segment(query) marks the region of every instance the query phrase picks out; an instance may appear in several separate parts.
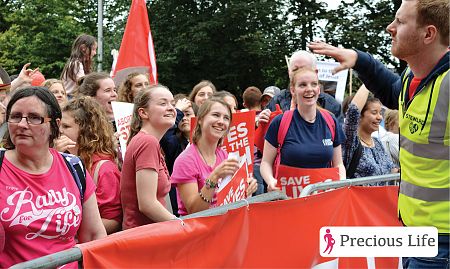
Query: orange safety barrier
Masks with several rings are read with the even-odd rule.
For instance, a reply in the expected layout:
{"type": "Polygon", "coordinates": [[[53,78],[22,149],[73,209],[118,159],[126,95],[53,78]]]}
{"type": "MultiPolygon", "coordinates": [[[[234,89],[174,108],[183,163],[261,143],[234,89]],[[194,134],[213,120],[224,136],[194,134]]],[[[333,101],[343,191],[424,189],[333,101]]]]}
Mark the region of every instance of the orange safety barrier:
{"type": "MultiPolygon", "coordinates": [[[[368,268],[368,258],[339,258],[337,267],[337,258],[322,258],[319,253],[319,229],[324,226],[402,226],[397,217],[397,199],[398,187],[391,186],[387,187],[351,187],[339,189],[303,198],[254,204],[231,211],[223,215],[172,221],[148,225],[121,232],[103,239],[79,245],[83,253],[83,261],[85,268],[110,268],[125,267],[129,268],[172,267],[194,268],[203,267],[227,268],[252,267],[256,268],[269,267],[321,268],[324,263],[336,265],[331,268],[368,268]]],[[[398,258],[376,258],[371,260],[371,264],[375,263],[376,268],[398,268],[398,258]]]]}

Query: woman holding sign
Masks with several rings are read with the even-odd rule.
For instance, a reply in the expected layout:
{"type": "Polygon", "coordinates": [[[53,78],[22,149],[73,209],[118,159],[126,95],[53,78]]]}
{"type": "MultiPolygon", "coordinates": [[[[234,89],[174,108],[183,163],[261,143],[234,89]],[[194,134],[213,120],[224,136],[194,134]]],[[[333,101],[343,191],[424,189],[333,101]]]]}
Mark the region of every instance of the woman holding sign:
{"type": "MultiPolygon", "coordinates": [[[[193,144],[180,154],[180,156],[176,159],[172,176],[172,183],[177,185],[179,215],[185,215],[208,209],[216,204],[216,189],[219,183],[219,180],[233,175],[239,169],[239,164],[237,160],[233,159],[227,159],[228,155],[220,146],[224,137],[228,133],[232,117],[231,107],[221,100],[213,98],[205,101],[199,109],[197,116],[197,121],[192,138],[193,144]]],[[[257,184],[255,179],[249,177],[248,182],[247,197],[256,191],[257,184]]]]}
{"type": "MultiPolygon", "coordinates": [[[[337,178],[345,179],[345,168],[342,161],[342,155],[341,144],[345,141],[345,136],[339,123],[333,115],[327,111],[321,109],[317,106],[317,102],[320,92],[320,88],[316,70],[309,68],[301,68],[293,71],[291,78],[290,88],[297,105],[295,109],[278,116],[272,121],[266,134],[264,148],[263,157],[261,165],[261,173],[268,186],[268,191],[278,190],[277,181],[279,164],[292,167],[301,168],[310,168],[317,169],[335,167],[338,171],[337,178]],[[276,162],[276,157],[279,158],[276,162]]],[[[297,191],[301,188],[299,182],[297,191]]],[[[318,172],[321,170],[313,170],[318,172]]]]}
{"type": "Polygon", "coordinates": [[[176,217],[166,209],[166,203],[165,198],[170,189],[169,173],[163,156],[159,142],[168,129],[175,124],[176,111],[173,104],[174,100],[173,95],[167,87],[160,85],[154,85],[138,92],[134,99],[134,104],[133,117],[124,160],[122,169],[121,186],[121,195],[122,205],[124,212],[123,229],[128,229],[147,224],[170,220],[176,217]]]}

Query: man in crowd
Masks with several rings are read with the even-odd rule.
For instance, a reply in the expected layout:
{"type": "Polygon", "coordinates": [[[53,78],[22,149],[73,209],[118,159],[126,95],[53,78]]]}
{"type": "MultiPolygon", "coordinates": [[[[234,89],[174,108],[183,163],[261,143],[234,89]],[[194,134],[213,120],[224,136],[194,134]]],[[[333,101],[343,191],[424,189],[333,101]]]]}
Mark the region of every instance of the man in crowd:
{"type": "Polygon", "coordinates": [[[399,215],[405,226],[434,226],[439,230],[438,245],[438,255],[434,258],[407,257],[403,259],[403,267],[408,268],[449,268],[449,218],[450,206],[449,197],[450,151],[449,130],[450,126],[449,105],[449,0],[403,0],[394,20],[387,28],[392,38],[392,46],[391,51],[394,56],[408,63],[408,67],[401,76],[392,73],[370,55],[360,51],[335,47],[321,42],[313,42],[308,47],[316,53],[331,56],[340,62],[340,66],[336,68],[335,72],[348,68],[354,68],[365,85],[389,108],[399,108],[401,181],[398,201],[399,215]]]}

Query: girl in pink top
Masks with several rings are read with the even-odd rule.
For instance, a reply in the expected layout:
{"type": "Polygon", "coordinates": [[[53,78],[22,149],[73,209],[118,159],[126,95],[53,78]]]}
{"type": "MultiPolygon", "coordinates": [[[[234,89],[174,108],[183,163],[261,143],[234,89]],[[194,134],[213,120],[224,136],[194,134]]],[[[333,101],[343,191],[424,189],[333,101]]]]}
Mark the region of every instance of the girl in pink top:
{"type": "Polygon", "coordinates": [[[67,151],[72,154],[80,156],[92,176],[97,187],[96,192],[97,201],[103,224],[108,234],[116,232],[120,230],[122,221],[122,211],[120,199],[120,172],[117,165],[117,157],[116,144],[112,125],[109,123],[105,113],[100,105],[91,97],[83,96],[70,101],[63,107],[61,125],[60,127],[61,135],[59,139],[55,140],[55,147],[60,151],[67,151]]]}
{"type": "Polygon", "coordinates": [[[167,87],[160,85],[155,85],[138,92],[134,99],[134,108],[127,148],[122,168],[121,189],[121,197],[124,213],[123,228],[127,229],[147,224],[170,220],[176,217],[166,209],[166,205],[165,198],[170,189],[169,175],[159,143],[162,137],[170,127],[174,125],[176,114],[173,95],[167,87]]]}
{"type": "MultiPolygon", "coordinates": [[[[0,173],[0,224],[5,230],[5,246],[0,251],[0,268],[10,267],[15,264],[67,249],[75,246],[75,235],[80,243],[106,237],[106,232],[101,222],[94,193],[95,186],[87,173],[83,202],[78,187],[61,154],[50,148],[50,144],[59,136],[59,125],[61,118],[61,111],[56,99],[45,87],[26,87],[15,92],[7,106],[6,115],[10,137],[7,142],[5,155],[0,173]]],[[[77,262],[65,266],[69,268],[77,268],[77,262]]]]}
{"type": "MultiPolygon", "coordinates": [[[[227,153],[220,148],[221,142],[229,130],[232,114],[230,106],[220,99],[213,98],[205,101],[199,109],[197,116],[197,121],[193,135],[193,144],[180,154],[180,156],[176,159],[171,179],[173,184],[176,184],[178,197],[179,214],[184,215],[193,213],[207,209],[216,204],[216,190],[219,180],[228,176],[232,176],[236,172],[239,167],[238,161],[234,159],[227,160],[227,153]]],[[[249,177],[249,187],[247,191],[247,196],[251,195],[256,189],[257,185],[255,179],[249,177]]]]}

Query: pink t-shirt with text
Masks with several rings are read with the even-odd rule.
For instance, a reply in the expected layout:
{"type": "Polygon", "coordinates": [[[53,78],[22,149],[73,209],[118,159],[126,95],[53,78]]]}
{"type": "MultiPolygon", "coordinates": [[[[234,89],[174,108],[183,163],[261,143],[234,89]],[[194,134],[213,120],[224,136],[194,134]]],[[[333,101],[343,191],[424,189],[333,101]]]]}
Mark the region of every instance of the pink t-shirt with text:
{"type": "MultiPolygon", "coordinates": [[[[75,245],[75,237],[82,221],[82,204],[80,200],[80,192],[72,175],[69,171],[61,155],[55,149],[49,149],[53,157],[53,164],[45,174],[30,174],[21,170],[15,166],[5,157],[0,172],[0,223],[5,231],[5,246],[0,255],[0,268],[9,267],[17,263],[33,259],[70,248],[75,245]]],[[[91,177],[87,174],[86,181],[85,202],[94,193],[95,187],[91,177]]],[[[77,268],[77,263],[70,263],[67,267],[77,268]]]]}
{"type": "Polygon", "coordinates": [[[161,152],[159,142],[154,136],[140,132],[132,138],[130,143],[127,147],[122,169],[122,175],[120,183],[122,207],[124,215],[122,229],[127,229],[148,224],[154,223],[154,221],[143,214],[139,210],[136,185],[136,172],[143,169],[151,169],[158,172],[157,200],[165,207],[165,197],[170,190],[170,179],[168,170],[165,163],[164,157],[161,152]]]}
{"type": "MultiPolygon", "coordinates": [[[[201,190],[205,183],[206,178],[210,175],[215,168],[222,163],[222,161],[226,160],[228,155],[223,149],[217,148],[215,153],[216,157],[216,164],[212,167],[206,164],[203,160],[195,144],[192,144],[182,152],[175,161],[174,166],[173,172],[171,176],[171,180],[172,184],[197,183],[199,192],[201,190]]],[[[187,215],[187,211],[181,198],[178,189],[178,184],[177,186],[178,213],[183,216],[187,215]]],[[[212,206],[214,206],[216,202],[216,194],[213,199],[212,206]]]]}

